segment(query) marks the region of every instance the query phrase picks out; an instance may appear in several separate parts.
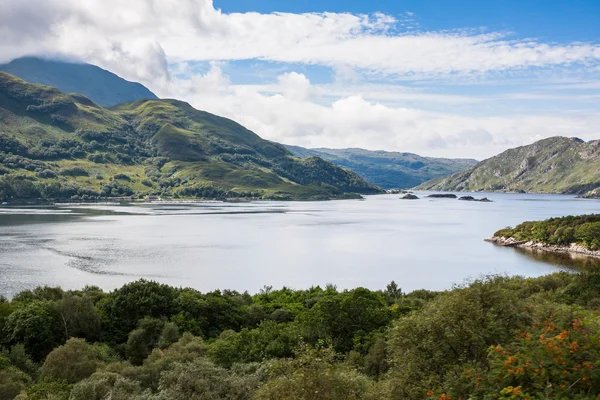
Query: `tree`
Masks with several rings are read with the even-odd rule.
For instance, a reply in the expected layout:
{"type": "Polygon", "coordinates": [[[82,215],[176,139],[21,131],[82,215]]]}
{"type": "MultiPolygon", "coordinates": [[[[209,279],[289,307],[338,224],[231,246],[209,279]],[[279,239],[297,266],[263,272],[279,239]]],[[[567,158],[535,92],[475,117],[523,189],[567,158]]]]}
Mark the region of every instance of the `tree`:
{"type": "Polygon", "coordinates": [[[26,305],[18,308],[6,319],[6,328],[8,342],[13,344],[22,343],[27,351],[35,361],[40,361],[56,346],[64,343],[64,336],[56,303],[48,301],[34,301],[26,305]]]}
{"type": "Polygon", "coordinates": [[[58,309],[63,330],[66,340],[72,337],[80,337],[92,340],[98,339],[100,330],[101,321],[96,309],[90,299],[86,297],[82,297],[75,295],[69,294],[58,301],[58,309]]]}
{"type": "Polygon", "coordinates": [[[396,281],[391,281],[386,287],[385,294],[387,302],[389,305],[393,304],[399,300],[403,295],[402,291],[395,282],[396,281]]]}
{"type": "Polygon", "coordinates": [[[5,297],[0,296],[0,343],[4,343],[7,339],[5,335],[5,328],[6,322],[8,318],[13,311],[13,307],[10,302],[7,301],[5,297]]]}
{"type": "Polygon", "coordinates": [[[90,376],[102,365],[113,358],[106,347],[88,344],[84,339],[77,338],[73,338],[68,340],[65,344],[54,349],[47,357],[41,369],[41,377],[50,381],[66,382],[71,384],[76,383],[90,376]]]}
{"type": "Polygon", "coordinates": [[[139,322],[137,329],[130,332],[125,348],[126,354],[129,360],[135,365],[141,365],[144,359],[151,353],[153,348],[158,344],[165,325],[165,321],[160,319],[146,317],[139,322]]]}
{"type": "Polygon", "coordinates": [[[144,280],[140,280],[128,284],[112,292],[98,303],[98,308],[102,311],[103,319],[107,326],[104,332],[104,341],[109,342],[122,343],[126,341],[130,331],[136,328],[139,320],[145,317],[159,318],[164,317],[168,318],[175,314],[175,301],[177,294],[177,290],[166,285],[144,280]]]}
{"type": "Polygon", "coordinates": [[[369,333],[387,325],[390,320],[391,315],[382,295],[364,288],[359,288],[334,295],[324,296],[309,310],[299,316],[299,320],[304,330],[304,337],[314,342],[319,339],[330,340],[337,352],[347,353],[357,345],[362,348],[366,344],[366,350],[370,345],[362,342],[368,339],[369,333]]]}
{"type": "Polygon", "coordinates": [[[579,241],[583,242],[586,247],[592,250],[596,250],[600,249],[600,222],[587,222],[578,227],[576,231],[576,236],[579,241]]]}
{"type": "Polygon", "coordinates": [[[31,379],[27,374],[12,366],[9,359],[0,355],[0,400],[12,400],[24,389],[31,383],[31,379]]]}
{"type": "Polygon", "coordinates": [[[190,399],[201,400],[223,399],[236,400],[250,400],[259,383],[254,375],[239,375],[229,370],[216,366],[204,358],[198,358],[190,363],[184,364],[176,364],[170,369],[161,374],[159,390],[156,400],[186,400],[190,399]]]}
{"type": "Polygon", "coordinates": [[[142,365],[131,370],[125,371],[122,375],[140,382],[142,388],[148,388],[155,392],[157,391],[160,381],[160,377],[163,372],[172,368],[175,363],[188,363],[198,358],[206,356],[207,352],[207,347],[202,338],[194,336],[188,333],[184,333],[178,341],[165,349],[159,349],[155,348],[149,356],[144,360],[142,365]]]}
{"type": "Polygon", "coordinates": [[[108,399],[113,400],[149,400],[150,396],[148,392],[141,389],[139,382],[127,378],[112,372],[97,372],[88,378],[78,383],[73,386],[69,400],[104,400],[108,399]]]}
{"type": "Polygon", "coordinates": [[[463,382],[462,375],[464,369],[476,370],[485,366],[489,346],[507,342],[512,339],[513,331],[531,322],[531,318],[524,309],[525,303],[510,290],[511,280],[499,277],[474,282],[468,287],[460,288],[439,296],[424,306],[419,312],[413,313],[395,322],[389,332],[388,350],[391,369],[388,380],[392,398],[423,398],[426,392],[440,390],[454,390],[452,398],[469,398],[469,388],[462,387],[463,382]]]}
{"type": "Polygon", "coordinates": [[[341,400],[376,399],[380,398],[376,392],[374,383],[354,370],[349,369],[342,364],[335,362],[335,354],[332,349],[302,349],[294,360],[277,362],[270,369],[269,374],[273,377],[259,388],[254,398],[258,400],[341,400]]]}

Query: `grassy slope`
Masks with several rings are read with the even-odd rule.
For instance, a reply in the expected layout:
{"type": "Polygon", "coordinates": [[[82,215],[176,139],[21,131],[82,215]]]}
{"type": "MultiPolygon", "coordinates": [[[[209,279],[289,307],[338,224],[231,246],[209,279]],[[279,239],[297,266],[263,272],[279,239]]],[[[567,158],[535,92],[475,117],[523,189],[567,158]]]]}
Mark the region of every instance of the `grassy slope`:
{"type": "Polygon", "coordinates": [[[153,195],[188,197],[252,197],[298,199],[348,197],[350,193],[378,193],[381,189],[369,184],[353,173],[327,163],[295,158],[283,146],[263,139],[233,121],[193,109],[189,104],[174,100],[147,100],[123,104],[111,109],[102,108],[81,95],[65,94],[52,87],[30,84],[0,71],[0,157],[1,167],[0,196],[3,200],[42,197],[48,198],[59,197],[91,198],[128,195],[153,195]],[[57,184],[61,186],[46,196],[43,187],[57,184]]]}
{"type": "Polygon", "coordinates": [[[469,159],[450,159],[423,157],[410,153],[375,151],[354,148],[350,149],[331,149],[325,148],[309,149],[297,146],[285,146],[295,155],[301,157],[317,156],[354,171],[368,181],[385,188],[410,188],[434,178],[447,176],[466,169],[475,165],[477,161],[469,159]]]}
{"type": "Polygon", "coordinates": [[[530,145],[508,150],[496,156],[481,162],[474,167],[446,178],[437,179],[418,186],[417,189],[426,190],[471,191],[522,191],[527,192],[584,194],[600,186],[600,177],[598,173],[600,169],[600,141],[585,142],[577,138],[553,137],[536,142],[530,145]]]}

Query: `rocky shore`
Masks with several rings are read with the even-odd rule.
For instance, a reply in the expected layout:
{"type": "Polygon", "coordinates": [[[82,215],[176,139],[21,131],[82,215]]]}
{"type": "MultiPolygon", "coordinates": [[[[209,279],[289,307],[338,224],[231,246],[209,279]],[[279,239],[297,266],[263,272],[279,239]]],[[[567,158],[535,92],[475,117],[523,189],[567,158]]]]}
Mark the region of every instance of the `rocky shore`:
{"type": "Polygon", "coordinates": [[[566,253],[592,257],[600,258],[600,251],[593,251],[574,243],[568,246],[551,245],[532,241],[520,241],[511,237],[505,237],[495,236],[490,238],[485,239],[485,241],[493,243],[499,246],[527,248],[529,249],[540,250],[557,253],[566,253]]]}

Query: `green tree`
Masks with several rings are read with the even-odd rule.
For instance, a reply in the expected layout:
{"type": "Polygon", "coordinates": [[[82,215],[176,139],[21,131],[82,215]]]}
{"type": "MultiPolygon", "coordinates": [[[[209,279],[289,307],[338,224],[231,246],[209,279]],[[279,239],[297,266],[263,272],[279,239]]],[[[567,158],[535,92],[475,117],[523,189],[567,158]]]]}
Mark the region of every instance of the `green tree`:
{"type": "Polygon", "coordinates": [[[69,400],[150,400],[151,398],[149,393],[142,390],[139,383],[113,372],[97,372],[88,378],[78,383],[73,386],[69,400]]]}
{"type": "Polygon", "coordinates": [[[165,327],[165,321],[160,319],[146,317],[139,322],[137,329],[130,332],[125,348],[128,359],[135,365],[141,365],[143,361],[152,351],[152,350],[158,343],[165,327]]]}
{"type": "MultiPolygon", "coordinates": [[[[347,353],[356,346],[362,349],[368,340],[370,332],[384,327],[390,322],[391,314],[382,295],[364,288],[359,288],[334,295],[324,296],[309,310],[299,316],[299,321],[304,330],[304,337],[314,342],[319,339],[330,340],[335,350],[342,353],[347,353]]],[[[370,343],[366,345],[367,350],[370,343]]]]}
{"type": "Polygon", "coordinates": [[[340,363],[335,361],[335,354],[332,349],[315,350],[311,349],[303,349],[294,360],[277,362],[270,368],[269,373],[271,377],[256,393],[255,399],[260,400],[330,400],[375,399],[380,398],[372,381],[366,377],[340,363]]]}
{"type": "Polygon", "coordinates": [[[600,222],[587,222],[578,227],[576,231],[576,236],[578,240],[582,242],[588,248],[592,250],[596,250],[600,249],[600,222]]]}
{"type": "Polygon", "coordinates": [[[49,353],[41,369],[41,378],[49,381],[66,382],[71,384],[76,383],[90,376],[101,366],[114,358],[105,346],[88,344],[84,339],[77,338],[73,338],[68,340],[65,344],[56,348],[49,353]]]}
{"type": "Polygon", "coordinates": [[[8,358],[0,355],[0,400],[12,400],[24,389],[31,383],[31,379],[27,374],[12,366],[8,358]]]}
{"type": "Polygon", "coordinates": [[[467,287],[460,288],[439,296],[424,306],[421,310],[395,322],[389,333],[388,351],[390,355],[391,369],[388,381],[392,398],[423,398],[426,392],[439,390],[452,391],[453,397],[469,398],[469,388],[463,387],[462,369],[470,368],[474,370],[485,367],[487,360],[487,349],[491,346],[511,340],[513,330],[522,327],[531,322],[531,317],[523,310],[526,304],[510,290],[512,281],[505,278],[493,278],[474,282],[467,287]]]}
{"type": "Polygon", "coordinates": [[[40,361],[56,346],[64,343],[64,336],[62,329],[59,312],[56,303],[48,301],[34,301],[26,305],[18,308],[6,319],[6,328],[8,342],[13,344],[22,343],[27,351],[35,361],[40,361]]]}
{"type": "Polygon", "coordinates": [[[138,321],[145,317],[159,318],[164,317],[168,318],[175,314],[175,301],[177,294],[177,290],[166,285],[150,281],[141,280],[127,284],[112,292],[97,304],[102,313],[103,321],[107,326],[103,331],[103,340],[107,342],[122,343],[126,341],[129,333],[136,328],[138,321]]]}
{"type": "Polygon", "coordinates": [[[201,400],[225,399],[236,400],[250,400],[259,383],[254,375],[239,375],[229,370],[217,366],[205,359],[200,358],[189,363],[183,364],[179,363],[161,374],[159,390],[156,400],[186,400],[190,399],[201,400]]]}
{"type": "Polygon", "coordinates": [[[98,340],[101,326],[100,317],[91,299],[86,297],[81,297],[76,295],[68,294],[58,301],[58,309],[63,330],[65,336],[65,340],[71,337],[78,337],[85,338],[89,340],[98,340]]]}

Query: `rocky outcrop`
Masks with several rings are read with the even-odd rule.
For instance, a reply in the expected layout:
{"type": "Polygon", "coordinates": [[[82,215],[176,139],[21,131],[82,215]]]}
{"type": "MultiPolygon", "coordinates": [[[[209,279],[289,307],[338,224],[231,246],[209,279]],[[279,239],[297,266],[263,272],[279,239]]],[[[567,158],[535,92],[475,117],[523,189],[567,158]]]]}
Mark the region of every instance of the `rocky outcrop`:
{"type": "Polygon", "coordinates": [[[600,251],[594,251],[586,248],[575,243],[573,243],[568,246],[548,245],[550,244],[541,243],[533,241],[520,241],[512,237],[505,237],[495,236],[490,238],[484,239],[485,241],[490,242],[499,246],[510,247],[519,247],[558,253],[568,253],[600,258],[600,251]]]}
{"type": "Polygon", "coordinates": [[[408,200],[414,200],[419,199],[419,197],[413,194],[409,193],[399,199],[408,200]]]}
{"type": "Polygon", "coordinates": [[[485,202],[492,202],[492,200],[490,200],[486,197],[479,199],[477,199],[471,196],[463,196],[458,199],[459,200],[466,201],[485,202]]]}
{"type": "Polygon", "coordinates": [[[432,198],[440,198],[451,199],[455,199],[458,197],[454,194],[449,194],[444,193],[440,194],[432,194],[425,197],[432,198]]]}

